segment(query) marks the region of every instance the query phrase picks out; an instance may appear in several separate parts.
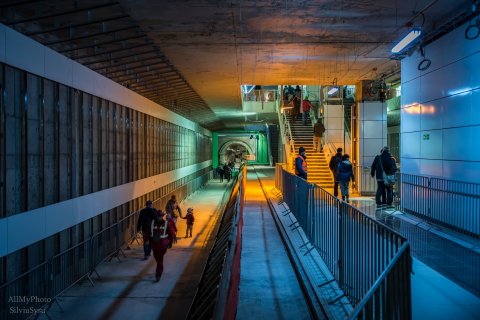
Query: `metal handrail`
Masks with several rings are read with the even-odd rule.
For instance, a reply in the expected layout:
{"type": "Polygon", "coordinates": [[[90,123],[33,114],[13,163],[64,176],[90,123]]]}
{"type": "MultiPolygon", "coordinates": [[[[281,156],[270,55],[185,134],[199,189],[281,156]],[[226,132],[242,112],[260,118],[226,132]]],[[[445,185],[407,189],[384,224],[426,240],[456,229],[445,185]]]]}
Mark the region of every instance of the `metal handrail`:
{"type": "Polygon", "coordinates": [[[374,295],[378,292],[380,287],[385,281],[390,274],[392,270],[396,267],[399,260],[405,257],[409,258],[409,248],[410,250],[409,244],[405,242],[400,248],[397,253],[387,266],[380,276],[351,313],[350,312],[349,319],[354,319],[358,318],[361,313],[364,312],[368,303],[372,303],[372,299],[374,295]]]}
{"type": "MultiPolygon", "coordinates": [[[[381,294],[375,291],[375,299],[369,300],[368,307],[361,309],[367,314],[374,309],[374,315],[383,314],[385,318],[392,318],[411,319],[411,305],[410,278],[411,262],[410,257],[401,249],[403,245],[408,245],[406,239],[390,228],[378,222],[361,211],[338,199],[321,187],[312,184],[282,169],[280,164],[276,166],[276,186],[283,194],[283,199],[305,233],[308,239],[316,249],[327,266],[345,295],[354,306],[358,305],[364,298],[394,259],[399,256],[405,257],[394,263],[394,272],[389,273],[387,283],[383,285],[381,294]],[[398,287],[391,287],[391,283],[403,283],[398,287]],[[400,295],[405,298],[397,299],[400,295]],[[388,286],[388,291],[383,290],[388,286]]],[[[377,318],[366,316],[367,319],[377,318]]]]}
{"type": "Polygon", "coordinates": [[[295,144],[291,130],[290,124],[287,117],[285,112],[282,112],[281,108],[277,100],[277,111],[278,119],[280,127],[280,133],[284,147],[286,161],[289,165],[287,166],[293,170],[293,159],[295,155],[295,144]]]}
{"type": "MultiPolygon", "coordinates": [[[[48,260],[12,279],[0,285],[0,296],[8,297],[7,292],[13,293],[13,295],[20,296],[24,290],[30,289],[30,295],[41,297],[44,301],[32,306],[36,309],[44,309],[48,310],[55,300],[58,305],[57,297],[70,287],[86,278],[94,285],[90,277],[100,263],[109,258],[117,256],[117,259],[122,246],[126,243],[132,243],[137,237],[137,221],[140,210],[137,210],[72,247],[65,250],[53,256],[48,260]],[[120,230],[122,225],[133,218],[132,225],[124,230],[120,230]],[[74,266],[75,271],[65,275],[65,266],[74,266]],[[114,231],[113,237],[104,237],[104,235],[114,231]],[[25,286],[37,285],[32,289],[25,286]],[[32,278],[39,280],[37,281],[28,281],[32,278]],[[130,233],[128,240],[124,237],[130,233]],[[77,254],[80,249],[82,256],[77,254]],[[98,251],[99,247],[104,252],[98,251]],[[101,238],[101,245],[98,243],[101,238]]],[[[33,315],[31,314],[17,313],[19,314],[9,314],[9,318],[16,319],[23,319],[33,315]]],[[[0,315],[8,311],[6,301],[0,301],[0,315]]],[[[211,174],[210,171],[187,182],[186,184],[193,183],[199,179],[203,179],[211,174]]],[[[161,200],[164,196],[156,199],[154,202],[161,200]]],[[[181,186],[171,192],[178,190],[181,186]]]]}
{"type": "Polygon", "coordinates": [[[480,239],[480,184],[476,183],[445,179],[440,177],[416,175],[404,173],[400,173],[398,190],[401,192],[400,210],[417,216],[425,220],[478,239],[480,239]]]}

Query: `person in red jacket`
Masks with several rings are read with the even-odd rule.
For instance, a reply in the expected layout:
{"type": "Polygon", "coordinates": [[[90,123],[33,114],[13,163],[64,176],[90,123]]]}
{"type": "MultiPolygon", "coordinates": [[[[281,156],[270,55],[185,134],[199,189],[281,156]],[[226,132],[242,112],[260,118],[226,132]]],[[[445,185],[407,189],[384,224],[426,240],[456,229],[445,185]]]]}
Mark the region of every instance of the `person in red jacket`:
{"type": "Polygon", "coordinates": [[[311,103],[308,98],[308,96],[306,96],[304,100],[302,102],[302,119],[303,125],[307,125],[306,124],[307,115],[313,107],[311,103]]]}
{"type": "Polygon", "coordinates": [[[193,224],[194,224],[193,208],[189,208],[188,207],[186,216],[181,218],[188,220],[187,221],[186,220],[187,224],[186,234],[185,238],[192,237],[193,224]]]}
{"type": "Polygon", "coordinates": [[[155,219],[151,222],[151,226],[149,234],[149,240],[150,246],[153,252],[154,257],[157,263],[156,270],[156,282],[159,281],[163,272],[163,261],[167,248],[171,247],[171,244],[177,242],[175,229],[176,229],[174,224],[172,220],[167,220],[164,211],[159,210],[155,219]]]}

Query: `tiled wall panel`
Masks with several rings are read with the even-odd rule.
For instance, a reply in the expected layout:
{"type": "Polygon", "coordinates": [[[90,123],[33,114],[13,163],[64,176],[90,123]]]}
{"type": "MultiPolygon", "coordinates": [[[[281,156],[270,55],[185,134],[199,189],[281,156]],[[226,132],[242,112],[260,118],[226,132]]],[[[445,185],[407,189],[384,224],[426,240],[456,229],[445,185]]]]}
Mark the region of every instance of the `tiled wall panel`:
{"type": "Polygon", "coordinates": [[[412,174],[431,175],[465,181],[478,181],[480,162],[480,111],[480,76],[478,69],[480,62],[480,45],[478,41],[465,40],[464,33],[467,23],[425,47],[425,56],[433,61],[430,68],[424,71],[419,71],[417,67],[422,58],[418,52],[402,60],[402,72],[401,153],[402,172],[412,174]]]}

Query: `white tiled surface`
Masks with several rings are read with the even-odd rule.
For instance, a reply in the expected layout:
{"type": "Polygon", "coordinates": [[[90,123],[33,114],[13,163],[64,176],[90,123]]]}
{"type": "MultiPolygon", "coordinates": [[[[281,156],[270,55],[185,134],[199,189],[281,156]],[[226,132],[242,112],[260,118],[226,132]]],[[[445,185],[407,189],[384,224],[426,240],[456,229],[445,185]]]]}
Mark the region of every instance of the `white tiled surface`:
{"type": "Polygon", "coordinates": [[[418,52],[402,60],[402,88],[401,137],[401,153],[402,173],[435,175],[458,180],[472,181],[472,177],[479,177],[476,171],[480,165],[480,111],[480,74],[477,70],[480,63],[480,44],[476,41],[468,41],[464,37],[465,26],[459,28],[434,42],[428,45],[425,49],[426,57],[432,60],[432,66],[427,71],[418,71],[417,66],[422,58],[418,52]],[[425,134],[429,134],[429,139],[424,139],[425,134]]]}

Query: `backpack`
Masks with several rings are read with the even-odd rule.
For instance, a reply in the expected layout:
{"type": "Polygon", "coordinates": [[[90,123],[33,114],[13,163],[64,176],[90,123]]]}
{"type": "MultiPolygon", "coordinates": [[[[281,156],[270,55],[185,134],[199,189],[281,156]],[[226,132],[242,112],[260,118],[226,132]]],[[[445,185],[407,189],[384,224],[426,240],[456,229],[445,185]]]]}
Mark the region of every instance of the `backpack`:
{"type": "Polygon", "coordinates": [[[164,235],[166,234],[167,224],[166,222],[162,221],[160,222],[156,221],[152,221],[151,240],[155,242],[158,242],[165,238],[164,235]],[[161,222],[164,222],[162,227],[161,222]]]}
{"type": "Polygon", "coordinates": [[[382,170],[382,175],[383,181],[385,186],[394,186],[396,182],[396,175],[394,174],[388,175],[383,168],[381,156],[379,156],[378,159],[380,166],[382,170]]]}

